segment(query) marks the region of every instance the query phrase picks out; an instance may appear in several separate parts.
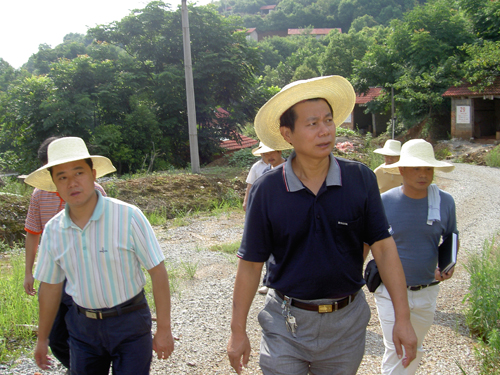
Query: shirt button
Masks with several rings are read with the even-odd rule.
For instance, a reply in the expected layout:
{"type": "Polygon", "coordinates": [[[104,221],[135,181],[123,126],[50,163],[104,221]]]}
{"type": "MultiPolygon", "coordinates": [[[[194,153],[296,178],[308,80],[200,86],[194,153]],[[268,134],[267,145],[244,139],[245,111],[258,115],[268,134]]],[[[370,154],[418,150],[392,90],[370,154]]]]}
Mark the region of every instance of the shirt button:
{"type": "Polygon", "coordinates": [[[318,215],[315,217],[318,219],[320,219],[320,216],[318,215]]]}

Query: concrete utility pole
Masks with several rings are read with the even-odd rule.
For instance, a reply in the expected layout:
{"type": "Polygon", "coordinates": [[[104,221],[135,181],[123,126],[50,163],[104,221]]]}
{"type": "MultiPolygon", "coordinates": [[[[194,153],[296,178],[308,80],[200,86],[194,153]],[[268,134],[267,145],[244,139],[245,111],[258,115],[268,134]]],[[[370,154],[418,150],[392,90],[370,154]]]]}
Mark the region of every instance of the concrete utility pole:
{"type": "Polygon", "coordinates": [[[195,173],[201,173],[200,167],[198,146],[197,129],[194,91],[191,56],[189,25],[187,4],[187,0],[182,0],[182,22],[183,38],[184,58],[185,72],[186,90],[187,104],[188,122],[189,136],[190,152],[192,172],[195,173]]]}
{"type": "Polygon", "coordinates": [[[391,90],[391,114],[392,132],[392,139],[394,139],[395,127],[395,117],[394,98],[394,89],[392,85],[391,90]]]}

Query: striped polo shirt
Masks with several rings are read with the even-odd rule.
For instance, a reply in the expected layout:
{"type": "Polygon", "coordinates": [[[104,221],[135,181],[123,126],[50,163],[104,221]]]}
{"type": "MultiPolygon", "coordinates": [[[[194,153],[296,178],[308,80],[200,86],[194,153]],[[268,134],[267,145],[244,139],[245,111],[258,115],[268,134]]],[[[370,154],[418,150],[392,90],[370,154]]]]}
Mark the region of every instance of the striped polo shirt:
{"type": "MultiPolygon", "coordinates": [[[[31,196],[28,212],[25,223],[25,231],[35,235],[41,234],[47,222],[65,207],[65,202],[59,195],[57,192],[51,192],[45,191],[35,188],[31,196]]],[[[103,196],[107,196],[104,190],[99,184],[95,183],[95,188],[100,191],[103,196]]]]}
{"type": "Polygon", "coordinates": [[[103,197],[98,191],[98,201],[89,222],[82,229],[73,223],[69,215],[69,207],[67,207],[46,224],[39,250],[39,257],[34,277],[43,282],[54,284],[61,283],[67,278],[66,291],[79,306],[91,309],[110,308],[129,300],[140,292],[146,283],[141,266],[148,270],[158,265],[164,260],[164,256],[150,224],[143,214],[137,207],[115,199],[103,197]]]}

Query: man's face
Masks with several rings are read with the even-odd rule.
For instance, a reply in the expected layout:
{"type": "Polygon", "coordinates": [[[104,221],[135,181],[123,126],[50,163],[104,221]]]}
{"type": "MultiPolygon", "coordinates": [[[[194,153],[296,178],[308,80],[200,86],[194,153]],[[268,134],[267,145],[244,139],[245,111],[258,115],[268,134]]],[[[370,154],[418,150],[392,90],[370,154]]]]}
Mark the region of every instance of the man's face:
{"type": "Polygon", "coordinates": [[[274,167],[275,167],[281,164],[281,151],[270,151],[272,152],[262,153],[261,156],[263,160],[266,164],[270,164],[274,167]]]}
{"type": "Polygon", "coordinates": [[[433,167],[400,167],[399,169],[403,179],[404,188],[409,190],[409,191],[422,194],[427,191],[427,189],[432,182],[433,179],[434,169],[433,167]]]}
{"type": "Polygon", "coordinates": [[[297,118],[295,122],[295,128],[293,132],[288,128],[282,127],[280,130],[285,140],[292,144],[297,154],[311,157],[317,159],[322,159],[328,156],[331,152],[335,143],[335,134],[336,128],[333,119],[333,115],[326,101],[324,100],[317,100],[313,101],[307,101],[296,104],[294,108],[297,118]]]}
{"type": "Polygon", "coordinates": [[[89,165],[83,160],[77,160],[79,161],[70,162],[55,166],[52,169],[52,179],[57,188],[57,190],[62,199],[72,207],[79,207],[87,205],[95,193],[94,183],[96,175],[96,171],[91,169],[89,165]]]}
{"type": "Polygon", "coordinates": [[[392,156],[384,155],[384,161],[386,165],[389,165],[398,162],[400,158],[400,156],[392,156]]]}

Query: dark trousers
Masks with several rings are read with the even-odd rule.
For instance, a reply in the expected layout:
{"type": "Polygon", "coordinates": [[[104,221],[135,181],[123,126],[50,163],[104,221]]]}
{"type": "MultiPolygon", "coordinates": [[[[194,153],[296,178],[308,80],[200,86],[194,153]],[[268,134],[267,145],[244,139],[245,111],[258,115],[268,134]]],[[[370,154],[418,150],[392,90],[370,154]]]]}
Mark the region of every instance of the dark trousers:
{"type": "MultiPolygon", "coordinates": [[[[71,357],[71,375],[108,375],[110,366],[112,363],[113,374],[126,375],[134,375],[149,374],[152,357],[151,315],[148,305],[147,307],[138,310],[101,320],[88,318],[74,306],[66,316],[70,339],[71,357]]],[[[146,302],[145,296],[141,303],[146,302]]]]}
{"type": "Polygon", "coordinates": [[[49,337],[49,346],[54,356],[61,362],[63,366],[69,369],[70,367],[70,358],[69,335],[65,320],[65,316],[73,304],[72,297],[65,292],[66,280],[64,280],[62,296],[60,306],[53,324],[49,337]]]}

